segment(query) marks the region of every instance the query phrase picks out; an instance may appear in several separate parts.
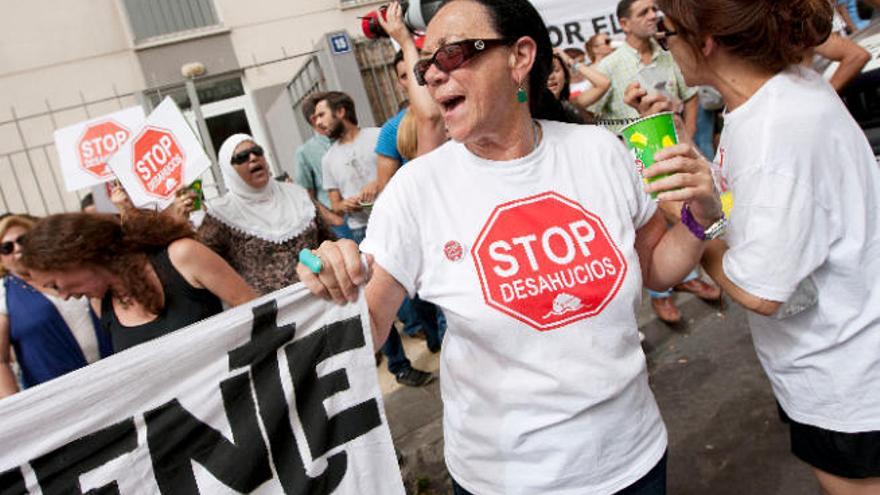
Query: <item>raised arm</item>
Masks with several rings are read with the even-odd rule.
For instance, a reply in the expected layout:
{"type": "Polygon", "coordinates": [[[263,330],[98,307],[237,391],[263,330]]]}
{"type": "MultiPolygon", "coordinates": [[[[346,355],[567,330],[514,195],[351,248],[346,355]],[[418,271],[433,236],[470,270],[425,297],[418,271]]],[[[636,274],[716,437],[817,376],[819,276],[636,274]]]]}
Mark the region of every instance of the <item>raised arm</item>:
{"type": "Polygon", "coordinates": [[[412,69],[420,58],[419,53],[412,35],[403,21],[403,10],[398,2],[389,3],[386,14],[387,20],[379,16],[379,22],[389,35],[393,39],[399,44],[404,56],[404,62],[408,70],[405,82],[410,103],[409,111],[413,112],[417,122],[418,150],[419,156],[443,144],[446,140],[446,135],[440,108],[427,91],[427,87],[418,85],[412,73],[412,69]]]}
{"type": "Polygon", "coordinates": [[[577,105],[584,108],[588,107],[601,99],[611,86],[611,80],[607,75],[593,67],[576,61],[567,55],[563,50],[555,49],[554,51],[563,61],[567,65],[573,70],[577,70],[581,74],[591,83],[592,87],[576,96],[573,101],[577,105]]]}

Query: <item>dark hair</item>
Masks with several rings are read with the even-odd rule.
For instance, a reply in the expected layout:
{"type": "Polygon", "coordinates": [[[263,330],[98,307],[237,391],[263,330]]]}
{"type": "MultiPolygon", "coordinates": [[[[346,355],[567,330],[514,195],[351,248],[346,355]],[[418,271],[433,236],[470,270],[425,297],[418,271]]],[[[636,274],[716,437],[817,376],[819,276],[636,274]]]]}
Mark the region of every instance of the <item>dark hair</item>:
{"type": "Polygon", "coordinates": [[[561,101],[567,101],[570,97],[570,87],[571,75],[569,70],[566,64],[563,60],[558,54],[554,53],[552,58],[559,62],[560,65],[564,74],[564,83],[562,91],[560,92],[559,99],[561,101]]]}
{"type": "Polygon", "coordinates": [[[329,108],[334,113],[340,108],[345,109],[345,114],[344,118],[353,124],[357,125],[358,121],[353,100],[350,96],[342,92],[336,91],[331,91],[324,93],[322,98],[315,102],[326,101],[329,108]]]}
{"type": "Polygon", "coordinates": [[[658,0],[659,7],[674,24],[678,35],[699,58],[703,40],[710,35],[716,43],[736,56],[775,73],[801,61],[808,50],[824,42],[831,33],[833,12],[830,0],[658,0]]]}
{"type": "MultiPolygon", "coordinates": [[[[539,13],[528,0],[470,0],[484,7],[488,12],[492,28],[504,39],[516,40],[522,37],[529,37],[535,41],[537,48],[535,60],[528,76],[529,105],[532,118],[569,122],[570,120],[561,104],[547,87],[547,81],[552,69],[552,47],[548,30],[539,13]]],[[[455,1],[451,0],[444,3],[442,9],[455,1]]]]}
{"type": "Polygon", "coordinates": [[[403,61],[404,61],[404,54],[402,50],[398,50],[395,54],[393,59],[392,61],[392,65],[396,70],[397,65],[403,61]]]}
{"type": "Polygon", "coordinates": [[[80,211],[84,210],[88,207],[95,205],[95,201],[92,193],[87,193],[80,201],[80,211]]]}
{"type": "Polygon", "coordinates": [[[27,268],[41,270],[67,270],[80,267],[100,267],[119,277],[125,288],[125,294],[114,294],[124,302],[134,300],[156,315],[162,310],[162,294],[150,285],[142,272],[148,261],[147,256],[165,248],[175,240],[196,237],[189,224],[161,213],[134,209],[122,216],[106,214],[68,213],[51,215],[38,222],[27,234],[22,245],[22,264],[27,268]]]}
{"type": "Polygon", "coordinates": [[[631,14],[631,6],[637,0],[622,0],[617,4],[616,14],[619,19],[625,18],[629,18],[631,14]]]}
{"type": "Polygon", "coordinates": [[[311,124],[311,119],[315,112],[315,108],[318,102],[322,100],[326,97],[326,93],[322,92],[317,92],[310,94],[303,99],[301,105],[301,110],[304,117],[307,122],[311,124]]]}

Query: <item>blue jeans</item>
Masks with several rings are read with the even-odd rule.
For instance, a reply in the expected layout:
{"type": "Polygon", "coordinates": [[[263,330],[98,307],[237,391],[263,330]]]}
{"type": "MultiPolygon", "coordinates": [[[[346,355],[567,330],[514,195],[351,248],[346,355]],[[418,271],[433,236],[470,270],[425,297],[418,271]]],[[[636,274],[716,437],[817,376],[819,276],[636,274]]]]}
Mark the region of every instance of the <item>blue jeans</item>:
{"type": "MultiPolygon", "coordinates": [[[[660,461],[643,477],[631,485],[616,493],[616,495],[666,495],[667,473],[667,454],[664,454],[660,461]]],[[[475,495],[462,488],[453,478],[452,482],[454,495],[475,495]]]]}
{"type": "Polygon", "coordinates": [[[352,239],[351,229],[344,223],[339,226],[331,226],[332,232],[336,235],[337,239],[352,239]]]}
{"type": "MultiPolygon", "coordinates": [[[[671,297],[672,289],[669,289],[665,291],[658,292],[647,289],[647,291],[651,299],[661,299],[671,297]]],[[[682,283],[688,282],[695,279],[699,278],[699,273],[696,267],[682,280],[682,283]]]]}
{"type": "Polygon", "coordinates": [[[446,329],[445,315],[434,305],[422,300],[417,296],[413,299],[406,297],[397,314],[398,318],[405,324],[404,332],[408,335],[412,336],[416,334],[420,329],[424,331],[429,349],[439,349],[446,329]]]}
{"type": "Polygon", "coordinates": [[[359,245],[364,239],[366,231],[366,227],[359,228],[350,228],[351,235],[349,238],[359,245]]]}
{"type": "Polygon", "coordinates": [[[696,131],[694,137],[694,142],[707,160],[711,161],[715,158],[714,138],[715,122],[716,116],[714,111],[705,110],[701,105],[698,109],[696,131]]]}
{"type": "Polygon", "coordinates": [[[392,327],[386,341],[381,348],[381,352],[387,357],[388,361],[387,367],[391,374],[396,375],[402,371],[411,368],[411,363],[406,355],[403,347],[401,338],[396,329],[392,327]]]}

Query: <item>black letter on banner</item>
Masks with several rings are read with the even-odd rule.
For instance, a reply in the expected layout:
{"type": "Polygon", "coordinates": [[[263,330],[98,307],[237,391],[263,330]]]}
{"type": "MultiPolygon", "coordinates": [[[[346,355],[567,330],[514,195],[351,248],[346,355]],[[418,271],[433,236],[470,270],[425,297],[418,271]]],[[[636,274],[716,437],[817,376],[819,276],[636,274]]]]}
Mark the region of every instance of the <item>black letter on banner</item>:
{"type": "Polygon", "coordinates": [[[240,492],[250,492],[273,477],[267,450],[260,431],[247,372],[222,381],[220,385],[224,406],[231,428],[233,443],[212,427],[202,422],[181,406],[178,400],[174,399],[144,414],[147,426],[147,438],[156,481],[162,493],[199,494],[192,466],[191,460],[198,462],[223,484],[240,492]]]}
{"type": "Polygon", "coordinates": [[[562,32],[559,27],[555,26],[548,26],[549,35],[551,40],[551,46],[555,47],[559,46],[562,42],[563,38],[562,37],[562,32]]]}
{"type": "Polygon", "coordinates": [[[26,495],[27,492],[23,475],[19,467],[0,473],[0,495],[26,495]]]}
{"type": "Polygon", "coordinates": [[[616,16],[614,15],[610,15],[611,22],[612,26],[612,30],[614,34],[618,34],[623,32],[622,28],[619,26],[619,22],[616,16]]]}
{"type": "Polygon", "coordinates": [[[584,43],[586,41],[583,37],[581,33],[581,26],[579,22],[574,22],[570,23],[566,23],[564,27],[566,34],[567,43],[570,44],[574,43],[575,37],[580,43],[584,43]]]}
{"type": "Polygon", "coordinates": [[[597,17],[592,19],[592,25],[594,30],[597,34],[606,30],[608,27],[606,23],[606,17],[597,17]]]}
{"type": "MultiPolygon", "coordinates": [[[[83,494],[79,481],[80,476],[137,448],[137,433],[133,418],[123,421],[73,441],[30,462],[44,495],[65,494],[63,495],[83,494]]],[[[90,495],[107,494],[119,494],[118,486],[115,481],[85,493],[90,495]]]]}
{"type": "Polygon", "coordinates": [[[376,400],[371,399],[340,412],[329,418],[323,404],[324,399],[332,395],[349,389],[349,383],[345,370],[336,370],[322,377],[317,376],[315,365],[334,355],[365,346],[360,316],[336,322],[296,342],[285,350],[293,381],[297,406],[308,441],[312,457],[317,458],[334,448],[365,434],[382,424],[376,400]]]}
{"type": "Polygon", "coordinates": [[[293,432],[287,398],[282,386],[277,357],[277,350],[292,340],[295,333],[295,325],[286,325],[279,328],[276,324],[277,302],[273,300],[253,308],[254,318],[251,341],[229,353],[230,370],[250,366],[258,401],[260,417],[268,437],[276,470],[285,493],[319,495],[331,493],[343,479],[347,468],[347,456],[344,451],[327,458],[328,465],[323,474],[316,478],[309,477],[305,470],[305,464],[300,455],[296,439],[293,432]]]}

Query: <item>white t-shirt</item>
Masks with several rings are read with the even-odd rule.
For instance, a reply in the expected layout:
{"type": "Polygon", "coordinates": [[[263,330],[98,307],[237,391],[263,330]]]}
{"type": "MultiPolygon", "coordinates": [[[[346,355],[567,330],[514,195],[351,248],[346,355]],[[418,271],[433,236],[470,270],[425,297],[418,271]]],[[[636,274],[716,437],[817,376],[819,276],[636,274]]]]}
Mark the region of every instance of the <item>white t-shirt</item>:
{"type": "Polygon", "coordinates": [[[483,495],[533,493],[575,494],[616,492],[644,476],[661,458],[667,446],[666,431],[648,384],[645,357],[639,344],[635,312],[640,302],[642,278],[634,243],[635,233],[656,212],[656,206],[645,193],[631,157],[613,134],[601,128],[541,121],[544,136],[536,151],[518,160],[499,163],[478,158],[455,141],[411,162],[396,174],[376,203],[362,248],[410,292],[441,307],[449,322],[442,353],[441,384],[444,407],[445,458],[451,475],[467,490],[483,495]]]}
{"type": "MultiPolygon", "coordinates": [[[[334,142],[322,159],[323,186],[326,190],[338,189],[343,198],[359,195],[364,186],[375,180],[377,176],[376,167],[377,157],[375,150],[380,128],[362,128],[353,142],[343,144],[338,142],[334,142]]],[[[347,214],[349,228],[357,229],[366,226],[370,213],[363,211],[347,214]]]]}
{"type": "Polygon", "coordinates": [[[726,240],[730,247],[723,260],[724,273],[733,283],[759,298],[783,302],[797,297],[806,308],[791,317],[748,315],[755,345],[782,408],[796,421],[835,431],[851,432],[880,430],[880,203],[880,173],[867,139],[829,84],[812,70],[799,68],[775,76],[744,104],[726,115],[717,161],[725,184],[733,193],[733,206],[726,240]],[[819,296],[810,304],[810,289],[819,296]]]}
{"type": "MultiPolygon", "coordinates": [[[[54,305],[79,345],[88,363],[92,363],[100,359],[99,346],[89,311],[89,303],[87,298],[73,298],[66,300],[44,293],[43,295],[54,305]]],[[[5,284],[0,279],[0,314],[8,315],[5,284]]]]}

